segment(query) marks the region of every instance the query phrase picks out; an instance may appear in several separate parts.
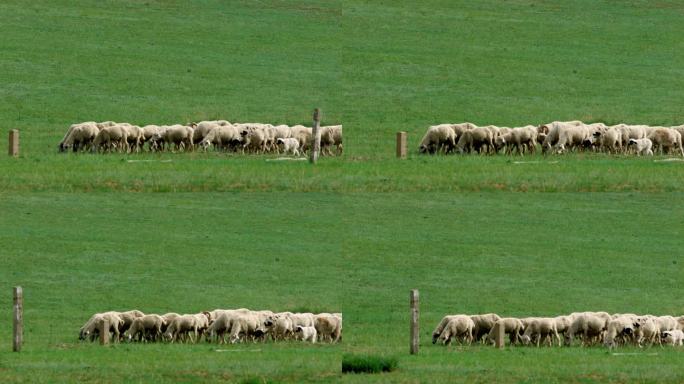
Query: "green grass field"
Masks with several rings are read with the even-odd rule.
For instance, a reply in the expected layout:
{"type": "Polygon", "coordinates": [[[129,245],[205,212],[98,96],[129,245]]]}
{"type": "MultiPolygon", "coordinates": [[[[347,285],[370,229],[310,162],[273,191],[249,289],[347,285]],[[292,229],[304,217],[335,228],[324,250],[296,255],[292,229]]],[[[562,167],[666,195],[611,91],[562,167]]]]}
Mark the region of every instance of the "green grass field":
{"type": "Polygon", "coordinates": [[[0,294],[0,376],[1,382],[153,381],[301,382],[305,381],[388,382],[682,382],[682,351],[662,348],[619,350],[631,354],[616,356],[601,348],[534,349],[448,348],[430,345],[430,332],[446,313],[496,312],[507,316],[552,315],[587,310],[682,315],[681,234],[684,227],[684,163],[604,154],[574,154],[544,157],[417,156],[418,141],[429,124],[464,121],[510,126],[569,119],[668,125],[684,123],[684,53],[679,26],[684,4],[673,1],[481,1],[477,2],[175,1],[5,1],[1,3],[0,140],[6,144],[7,128],[21,129],[22,156],[12,160],[0,145],[0,294]],[[322,159],[315,168],[304,162],[277,162],[269,156],[240,156],[215,153],[106,155],[57,154],[57,144],[71,123],[93,119],[166,124],[216,118],[307,125],[314,107],[322,107],[324,123],[345,125],[345,156],[322,159]],[[77,342],[78,327],[96,310],[137,308],[147,312],[191,312],[218,307],[344,312],[344,336],[341,345],[260,344],[252,345],[117,345],[106,348],[77,342]],[[398,371],[380,375],[340,375],[340,360],[343,353],[387,355],[399,359],[398,371]],[[11,286],[25,287],[25,347],[20,355],[11,352],[11,286]],[[408,356],[408,293],[415,287],[421,292],[421,354],[408,356]],[[411,155],[404,161],[394,159],[394,133],[408,130],[411,155]]]}

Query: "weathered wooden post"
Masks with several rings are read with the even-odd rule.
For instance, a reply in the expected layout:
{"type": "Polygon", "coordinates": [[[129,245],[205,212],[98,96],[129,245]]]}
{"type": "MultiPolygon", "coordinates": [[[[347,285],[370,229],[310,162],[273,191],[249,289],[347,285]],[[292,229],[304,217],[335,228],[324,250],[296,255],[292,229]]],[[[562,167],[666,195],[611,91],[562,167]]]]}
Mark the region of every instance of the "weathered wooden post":
{"type": "Polygon", "coordinates": [[[105,345],[109,343],[109,331],[110,325],[109,327],[109,322],[107,319],[103,319],[100,331],[100,343],[101,345],[105,345]]]}
{"type": "Polygon", "coordinates": [[[320,141],[321,137],[320,126],[320,108],[315,108],[313,115],[313,120],[312,139],[313,141],[311,149],[309,161],[313,164],[316,164],[319,156],[320,148],[320,141]]]}
{"type": "Polygon", "coordinates": [[[15,157],[19,156],[19,130],[15,129],[9,131],[9,149],[8,151],[10,157],[11,156],[15,157]]]}
{"type": "Polygon", "coordinates": [[[405,159],[407,156],[407,133],[403,131],[399,131],[401,132],[397,132],[396,139],[396,157],[401,159],[405,159]]]}
{"type": "Polygon", "coordinates": [[[494,331],[496,339],[495,340],[495,344],[496,348],[501,349],[503,349],[505,345],[504,337],[505,335],[505,329],[504,325],[501,321],[497,321],[494,326],[494,331]]]}
{"type": "Polygon", "coordinates": [[[23,339],[23,292],[21,287],[19,286],[13,288],[13,352],[20,352],[22,347],[23,339]]]}
{"type": "Polygon", "coordinates": [[[410,338],[410,354],[417,354],[419,350],[419,294],[418,290],[414,289],[410,292],[411,323],[410,338]]]}

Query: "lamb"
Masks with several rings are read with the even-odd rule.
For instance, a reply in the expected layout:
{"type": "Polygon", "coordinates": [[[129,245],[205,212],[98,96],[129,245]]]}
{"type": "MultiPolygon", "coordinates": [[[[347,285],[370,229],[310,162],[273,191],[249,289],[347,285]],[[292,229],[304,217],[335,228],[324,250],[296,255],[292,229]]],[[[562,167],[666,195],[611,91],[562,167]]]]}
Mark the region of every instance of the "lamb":
{"type": "Polygon", "coordinates": [[[456,134],[450,124],[440,124],[442,125],[430,126],[421,140],[419,148],[419,153],[424,154],[424,153],[433,154],[439,151],[444,151],[444,153],[449,153],[455,146],[455,140],[456,134]]]}
{"type": "Polygon", "coordinates": [[[161,316],[155,314],[151,314],[140,317],[134,319],[130,327],[124,332],[123,337],[131,341],[137,338],[138,341],[143,341],[143,339],[154,341],[158,339],[162,334],[161,330],[164,320],[161,316]]]}
{"type": "Polygon", "coordinates": [[[473,340],[473,329],[475,325],[473,321],[469,316],[463,315],[454,315],[448,322],[439,336],[439,340],[443,342],[445,345],[449,345],[453,337],[463,337],[463,338],[467,344],[471,344],[473,340]]]}
{"type": "Polygon", "coordinates": [[[673,346],[680,346],[684,345],[684,332],[681,330],[672,330],[668,331],[661,332],[661,339],[662,343],[673,346]]]}
{"type": "Polygon", "coordinates": [[[651,140],[647,138],[640,139],[629,139],[628,146],[634,146],[638,155],[653,156],[652,145],[653,145],[651,140]]]}
{"type": "Polygon", "coordinates": [[[291,153],[295,156],[300,156],[299,150],[300,142],[295,138],[278,138],[277,143],[281,150],[285,153],[291,153]]]}
{"type": "MultiPolygon", "coordinates": [[[[504,328],[504,333],[509,335],[509,339],[511,344],[515,344],[520,342],[520,336],[523,332],[524,328],[523,324],[521,320],[516,318],[502,318],[495,323],[504,328]]],[[[492,328],[490,332],[487,337],[489,342],[493,344],[496,340],[496,335],[494,334],[495,328],[492,328]]]]}
{"type": "Polygon", "coordinates": [[[561,340],[559,336],[554,318],[536,318],[529,322],[521,339],[522,339],[523,344],[529,344],[535,340],[538,348],[541,341],[547,339],[549,343],[549,347],[553,345],[553,341],[554,337],[558,341],[558,346],[561,346],[561,340]]]}
{"type": "Polygon", "coordinates": [[[307,327],[297,326],[294,331],[295,335],[297,335],[298,339],[304,341],[309,341],[312,343],[316,343],[317,337],[317,331],[315,327],[307,327]]]}

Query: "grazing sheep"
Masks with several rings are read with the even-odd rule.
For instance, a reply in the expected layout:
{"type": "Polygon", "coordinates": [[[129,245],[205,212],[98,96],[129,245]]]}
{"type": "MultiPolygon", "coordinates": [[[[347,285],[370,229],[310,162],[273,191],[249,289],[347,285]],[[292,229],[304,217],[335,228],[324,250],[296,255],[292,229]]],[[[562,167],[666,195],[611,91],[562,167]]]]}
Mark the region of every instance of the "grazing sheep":
{"type": "Polygon", "coordinates": [[[141,317],[135,318],[129,328],[124,332],[123,336],[129,341],[136,340],[141,341],[145,340],[154,341],[158,340],[162,333],[161,329],[164,322],[163,318],[160,316],[155,314],[151,314],[141,317]]]}
{"type": "Polygon", "coordinates": [[[641,347],[645,342],[651,344],[658,343],[660,342],[659,335],[659,329],[657,325],[653,316],[642,316],[634,319],[633,325],[635,330],[635,335],[634,335],[636,343],[641,347]]]}
{"type": "Polygon", "coordinates": [[[295,125],[290,128],[291,135],[290,137],[297,139],[300,144],[299,152],[305,152],[309,148],[312,142],[312,127],[307,127],[300,125],[295,125]]]}
{"type": "Polygon", "coordinates": [[[304,341],[308,341],[312,343],[316,343],[317,337],[317,331],[315,327],[307,327],[297,326],[294,331],[295,334],[298,339],[304,341]]]}
{"type": "Polygon", "coordinates": [[[488,335],[491,330],[496,322],[501,319],[497,314],[489,313],[491,314],[473,315],[470,316],[474,323],[473,335],[475,340],[478,341],[482,340],[484,336],[488,335]]]}
{"type": "Polygon", "coordinates": [[[535,318],[526,325],[524,333],[521,338],[523,344],[527,345],[535,341],[538,348],[542,340],[548,340],[549,346],[553,346],[553,339],[556,339],[560,348],[561,344],[561,340],[559,336],[554,318],[535,318]]]}
{"type": "Polygon", "coordinates": [[[168,326],[164,335],[166,339],[173,343],[175,341],[185,341],[189,340],[194,343],[198,337],[198,330],[199,326],[197,317],[195,315],[185,314],[174,318],[168,326]]]}
{"type": "Polygon", "coordinates": [[[77,125],[72,125],[67,133],[59,145],[59,151],[62,152],[68,151],[69,148],[72,148],[73,152],[77,152],[82,149],[87,151],[91,146],[99,131],[95,123],[82,123],[77,125]]]}
{"type": "Polygon", "coordinates": [[[446,325],[439,336],[439,340],[447,346],[451,343],[452,338],[462,337],[469,346],[473,340],[473,329],[475,325],[473,321],[469,316],[463,315],[456,315],[451,318],[446,325]]]}
{"type": "Polygon", "coordinates": [[[419,153],[424,154],[434,154],[441,151],[448,154],[455,146],[455,139],[456,135],[450,124],[440,124],[442,125],[430,126],[421,140],[419,147],[419,153]]]}
{"type": "Polygon", "coordinates": [[[630,316],[622,316],[612,320],[607,324],[606,333],[604,337],[604,345],[609,348],[613,347],[617,344],[623,344],[634,337],[634,319],[630,316]]]}
{"type": "Polygon", "coordinates": [[[505,153],[512,154],[514,146],[516,148],[518,153],[522,156],[525,149],[532,153],[534,152],[537,142],[537,128],[533,126],[522,127],[514,128],[507,133],[497,137],[494,139],[494,143],[496,150],[503,148],[505,153]]]}
{"type": "Polygon", "coordinates": [[[282,151],[286,154],[291,153],[295,156],[300,156],[299,149],[300,144],[298,140],[294,138],[278,138],[277,143],[281,151],[282,151]]]}
{"type": "Polygon", "coordinates": [[[634,146],[636,150],[637,155],[653,156],[652,145],[652,141],[646,137],[641,139],[629,139],[628,146],[634,146]]]}
{"type": "Polygon", "coordinates": [[[456,149],[459,153],[470,152],[474,151],[480,153],[485,149],[494,151],[493,140],[493,135],[491,130],[485,127],[478,127],[471,130],[469,130],[463,133],[456,144],[456,149]]]}
{"type": "MultiPolygon", "coordinates": [[[[502,318],[496,322],[504,329],[504,333],[509,335],[509,340],[511,344],[516,344],[520,342],[520,337],[524,331],[524,327],[523,323],[520,319],[514,318],[502,318]]],[[[488,338],[489,343],[494,344],[496,341],[496,335],[494,334],[495,328],[491,328],[488,338]]]]}
{"type": "Polygon", "coordinates": [[[111,152],[114,148],[118,148],[119,150],[124,152],[128,151],[128,143],[127,130],[118,125],[101,128],[93,141],[91,151],[95,153],[101,150],[111,152]]]}

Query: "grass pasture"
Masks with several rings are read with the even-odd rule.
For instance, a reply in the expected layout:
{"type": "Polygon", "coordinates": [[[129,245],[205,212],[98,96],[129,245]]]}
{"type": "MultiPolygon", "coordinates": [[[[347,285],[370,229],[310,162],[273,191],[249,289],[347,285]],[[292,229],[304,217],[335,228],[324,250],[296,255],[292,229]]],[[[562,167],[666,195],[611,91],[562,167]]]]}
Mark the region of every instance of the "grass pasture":
{"type": "Polygon", "coordinates": [[[684,163],[651,158],[578,153],[561,156],[418,156],[415,149],[428,124],[463,121],[510,126],[569,119],[669,125],[683,123],[684,72],[680,22],[684,6],[677,1],[588,1],[556,2],[517,0],[390,2],[293,0],[289,1],[32,1],[4,0],[1,5],[0,140],[6,142],[7,128],[21,129],[22,155],[14,160],[0,153],[0,293],[0,308],[11,308],[11,286],[22,284],[25,291],[26,344],[21,354],[10,353],[10,311],[0,321],[0,382],[155,381],[298,382],[683,382],[681,350],[625,348],[616,356],[601,348],[509,349],[502,352],[483,347],[446,347],[430,345],[430,332],[445,313],[494,312],[509,316],[552,315],[582,310],[683,315],[681,276],[681,234],[684,227],[684,163]],[[300,161],[272,161],[274,156],[242,156],[213,153],[107,155],[57,154],[57,145],[70,123],[93,119],[165,124],[210,119],[307,124],[314,107],[323,109],[324,124],[342,123],[345,127],[345,156],[322,159],[316,167],[300,161]],[[190,312],[223,306],[302,311],[343,311],[344,335],[341,345],[117,345],[105,348],[76,342],[78,329],[91,313],[105,309],[137,308],[147,312],[190,312]],[[340,375],[344,355],[377,355],[399,360],[396,371],[375,375],[340,375]],[[421,353],[408,356],[408,293],[414,287],[421,293],[421,353]],[[408,130],[411,154],[405,162],[394,159],[394,133],[408,130]]]}

